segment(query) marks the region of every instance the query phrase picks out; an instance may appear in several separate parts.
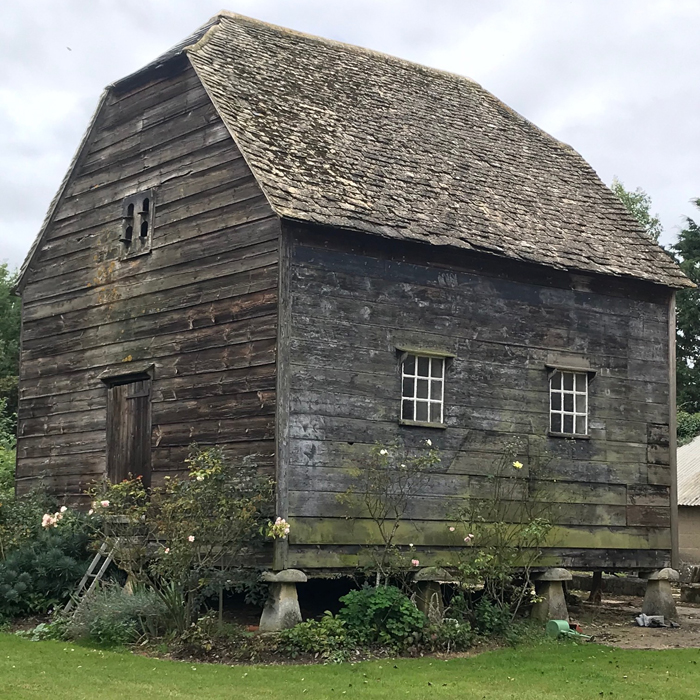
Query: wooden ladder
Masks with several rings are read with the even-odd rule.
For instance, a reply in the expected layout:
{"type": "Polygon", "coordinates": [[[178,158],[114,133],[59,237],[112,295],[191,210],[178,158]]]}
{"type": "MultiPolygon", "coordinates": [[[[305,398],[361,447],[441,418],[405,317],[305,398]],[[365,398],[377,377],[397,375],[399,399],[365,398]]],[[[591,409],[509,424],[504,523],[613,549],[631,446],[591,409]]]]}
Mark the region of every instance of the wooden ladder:
{"type": "Polygon", "coordinates": [[[112,562],[115,549],[119,543],[119,538],[116,538],[111,548],[109,548],[107,542],[103,542],[98,551],[92,560],[85,574],[81,580],[75,593],[70,599],[64,608],[64,613],[70,612],[74,607],[79,605],[89,593],[93,591],[97,584],[102,578],[112,562]]]}

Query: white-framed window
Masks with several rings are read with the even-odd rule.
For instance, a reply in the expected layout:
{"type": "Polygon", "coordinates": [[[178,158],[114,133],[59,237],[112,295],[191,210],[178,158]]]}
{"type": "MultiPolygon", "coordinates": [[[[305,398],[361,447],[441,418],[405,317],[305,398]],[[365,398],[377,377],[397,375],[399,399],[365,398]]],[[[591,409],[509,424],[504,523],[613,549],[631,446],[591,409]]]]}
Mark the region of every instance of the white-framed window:
{"type": "Polygon", "coordinates": [[[413,353],[406,353],[403,358],[401,366],[402,385],[401,422],[440,425],[444,424],[444,394],[446,357],[413,353]]]}
{"type": "Polygon", "coordinates": [[[550,377],[550,431],[554,434],[588,436],[588,373],[584,372],[554,369],[550,377]]]}

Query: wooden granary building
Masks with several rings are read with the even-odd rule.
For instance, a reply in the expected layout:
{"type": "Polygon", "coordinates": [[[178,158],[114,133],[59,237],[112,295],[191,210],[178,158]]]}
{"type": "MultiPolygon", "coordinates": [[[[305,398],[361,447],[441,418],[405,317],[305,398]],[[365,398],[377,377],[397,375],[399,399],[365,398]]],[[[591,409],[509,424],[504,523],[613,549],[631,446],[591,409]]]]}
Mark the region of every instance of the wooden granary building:
{"type": "Polygon", "coordinates": [[[277,551],[276,567],[327,570],[356,566],[359,548],[375,538],[370,521],[348,517],[337,495],[348,489],[349,470],[376,442],[416,445],[428,439],[441,451],[443,465],[426,492],[412,503],[398,541],[414,544],[422,562],[440,562],[454,502],[489,486],[489,467],[513,435],[528,444],[544,440],[556,474],[556,543],[547,554],[550,561],[588,569],[637,569],[669,566],[675,546],[674,290],[691,285],[667,254],[647,237],[581,156],[513,111],[472,80],[370,51],[302,34],[223,12],[181,44],[141,70],[108,87],[20,275],[23,313],[17,478],[20,492],[42,481],[68,501],[78,501],[87,484],[104,474],[116,480],[133,471],[154,484],[181,468],[191,442],[222,445],[232,456],[255,453],[276,476],[278,514],[289,519],[292,534],[277,551]]]}

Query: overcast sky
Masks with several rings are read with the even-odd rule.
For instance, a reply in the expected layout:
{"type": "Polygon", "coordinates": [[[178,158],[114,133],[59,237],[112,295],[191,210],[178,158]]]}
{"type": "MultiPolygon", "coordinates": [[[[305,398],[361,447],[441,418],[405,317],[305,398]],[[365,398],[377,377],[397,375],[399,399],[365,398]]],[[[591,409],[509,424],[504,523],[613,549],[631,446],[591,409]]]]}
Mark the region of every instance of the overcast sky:
{"type": "Polygon", "coordinates": [[[234,0],[225,8],[216,0],[2,0],[0,7],[0,260],[20,266],[76,149],[104,86],[154,59],[223,8],[292,28],[374,49],[472,77],[519,113],[582,153],[608,185],[616,174],[629,189],[641,187],[648,192],[665,228],[664,243],[674,239],[685,216],[700,217],[688,200],[700,197],[700,0],[234,0]]]}

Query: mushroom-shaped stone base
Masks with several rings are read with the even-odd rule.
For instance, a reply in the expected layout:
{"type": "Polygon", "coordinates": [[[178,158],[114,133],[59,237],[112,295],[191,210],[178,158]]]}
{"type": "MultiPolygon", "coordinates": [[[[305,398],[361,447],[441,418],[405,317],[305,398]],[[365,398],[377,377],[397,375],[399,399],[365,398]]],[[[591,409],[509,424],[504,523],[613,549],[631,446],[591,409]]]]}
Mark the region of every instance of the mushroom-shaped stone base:
{"type": "Polygon", "coordinates": [[[270,572],[263,572],[261,579],[270,583],[269,596],[262,614],[259,628],[261,632],[273,632],[291,628],[302,621],[296,588],[296,584],[308,581],[306,575],[301,571],[293,569],[288,569],[276,573],[270,572]]]}
{"type": "Polygon", "coordinates": [[[564,568],[552,568],[533,576],[536,594],[540,600],[532,607],[531,617],[538,620],[544,621],[555,619],[568,621],[569,617],[562,582],[572,580],[572,574],[564,568]]]}
{"type": "Polygon", "coordinates": [[[667,619],[677,619],[677,614],[676,607],[672,592],[671,581],[679,581],[679,574],[676,570],[669,568],[665,568],[647,575],[647,586],[642,608],[642,612],[647,615],[662,616],[667,619]]]}
{"type": "Polygon", "coordinates": [[[456,581],[446,570],[438,567],[427,567],[417,572],[414,577],[414,581],[416,585],[416,593],[415,602],[418,609],[422,611],[430,621],[436,622],[442,619],[444,611],[444,605],[441,584],[456,581]]]}

